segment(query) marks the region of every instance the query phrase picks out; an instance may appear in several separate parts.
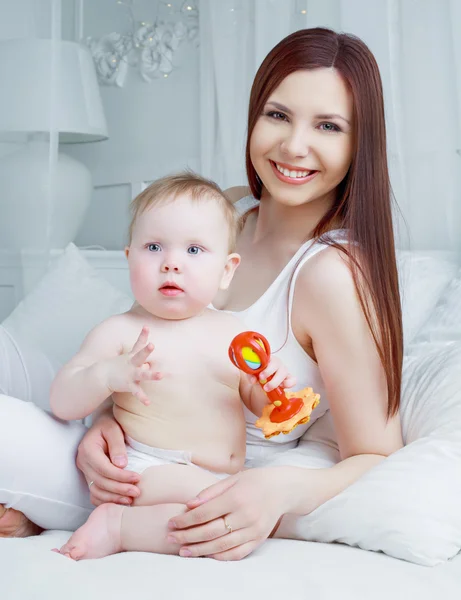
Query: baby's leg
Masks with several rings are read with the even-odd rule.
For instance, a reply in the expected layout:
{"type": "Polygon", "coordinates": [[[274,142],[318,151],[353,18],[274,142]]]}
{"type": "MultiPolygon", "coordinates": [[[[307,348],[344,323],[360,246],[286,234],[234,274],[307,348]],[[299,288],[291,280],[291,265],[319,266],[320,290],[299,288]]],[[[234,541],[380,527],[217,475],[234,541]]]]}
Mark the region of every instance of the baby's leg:
{"type": "Polygon", "coordinates": [[[106,503],[96,508],[90,516],[87,522],[74,533],[66,544],[59,550],[53,550],[76,560],[98,558],[125,551],[141,551],[166,554],[178,554],[180,545],[168,542],[168,522],[170,518],[182,513],[186,510],[183,504],[163,504],[154,506],[132,507],[125,507],[116,504],[106,503]]]}
{"type": "Polygon", "coordinates": [[[132,507],[124,507],[114,504],[104,504],[95,509],[86,523],[75,532],[59,552],[76,560],[87,558],[97,558],[124,551],[143,551],[168,554],[178,554],[179,545],[167,542],[168,530],[167,524],[170,518],[185,511],[185,503],[197,495],[200,491],[219,480],[212,473],[193,466],[173,464],[149,467],[144,471],[139,485],[141,494],[132,507]]]}
{"type": "Polygon", "coordinates": [[[178,464],[167,464],[169,465],[153,466],[149,467],[143,472],[138,486],[141,492],[138,498],[134,500],[133,506],[150,506],[156,504],[178,503],[185,504],[192,499],[200,492],[207,487],[217,482],[218,478],[211,473],[194,466],[178,464]]]}

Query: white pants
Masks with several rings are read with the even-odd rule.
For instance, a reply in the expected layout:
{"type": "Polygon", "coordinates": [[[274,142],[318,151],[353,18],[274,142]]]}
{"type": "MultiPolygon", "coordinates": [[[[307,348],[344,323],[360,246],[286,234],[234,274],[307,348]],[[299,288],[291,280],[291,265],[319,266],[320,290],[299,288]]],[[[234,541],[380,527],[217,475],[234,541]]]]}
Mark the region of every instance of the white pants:
{"type": "MultiPolygon", "coordinates": [[[[64,423],[31,403],[0,394],[0,503],[23,512],[33,522],[46,529],[75,530],[86,521],[93,508],[90,502],[88,489],[85,479],[76,466],[75,461],[78,445],[86,430],[85,426],[78,422],[64,423]]],[[[326,419],[327,413],[305,433],[298,447],[287,450],[277,444],[266,446],[255,444],[247,446],[246,467],[278,465],[291,465],[312,468],[328,467],[340,460],[330,418],[326,419]]],[[[288,531],[285,537],[291,537],[288,531]]]]}
{"type": "Polygon", "coordinates": [[[60,421],[31,403],[16,399],[8,396],[0,395],[0,503],[23,512],[28,518],[41,527],[48,529],[74,530],[86,521],[93,508],[90,502],[88,489],[85,479],[76,466],[75,461],[78,445],[86,430],[85,426],[76,422],[69,423],[60,421]]]}

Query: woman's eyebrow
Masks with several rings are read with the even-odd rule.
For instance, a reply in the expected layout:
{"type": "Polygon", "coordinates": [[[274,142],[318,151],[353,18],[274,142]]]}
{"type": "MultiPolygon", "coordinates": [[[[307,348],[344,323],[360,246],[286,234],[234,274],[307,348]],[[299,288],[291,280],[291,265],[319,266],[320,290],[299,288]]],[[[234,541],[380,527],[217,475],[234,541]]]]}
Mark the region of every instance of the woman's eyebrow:
{"type": "Polygon", "coordinates": [[[290,115],[292,115],[292,111],[287,107],[283,105],[273,101],[269,101],[267,104],[269,104],[276,108],[277,109],[286,113],[290,115]]]}
{"type": "MultiPolygon", "coordinates": [[[[332,119],[336,119],[334,118],[340,119],[347,123],[350,127],[351,124],[349,120],[337,113],[326,113],[324,114],[319,114],[315,115],[315,119],[326,119],[324,120],[332,119]]],[[[284,105],[274,101],[268,101],[266,105],[271,105],[275,108],[289,115],[293,114],[289,108],[284,105]]]]}
{"type": "Polygon", "coordinates": [[[350,121],[344,117],[336,113],[333,113],[329,114],[320,114],[316,115],[315,119],[326,119],[324,120],[332,119],[336,119],[334,118],[340,119],[344,121],[349,125],[350,125],[350,121]]]}

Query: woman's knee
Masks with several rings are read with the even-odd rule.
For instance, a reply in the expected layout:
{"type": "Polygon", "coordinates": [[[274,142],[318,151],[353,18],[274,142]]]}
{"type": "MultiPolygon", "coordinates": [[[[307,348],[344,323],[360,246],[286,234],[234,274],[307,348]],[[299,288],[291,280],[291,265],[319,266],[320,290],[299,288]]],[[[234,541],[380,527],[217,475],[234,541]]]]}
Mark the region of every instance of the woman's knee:
{"type": "Polygon", "coordinates": [[[4,468],[5,464],[17,464],[22,456],[28,460],[29,464],[34,461],[35,456],[39,460],[41,455],[47,454],[53,447],[53,453],[59,452],[59,447],[70,446],[74,449],[86,430],[83,424],[77,423],[65,423],[31,403],[8,396],[0,395],[0,460],[4,468]]]}

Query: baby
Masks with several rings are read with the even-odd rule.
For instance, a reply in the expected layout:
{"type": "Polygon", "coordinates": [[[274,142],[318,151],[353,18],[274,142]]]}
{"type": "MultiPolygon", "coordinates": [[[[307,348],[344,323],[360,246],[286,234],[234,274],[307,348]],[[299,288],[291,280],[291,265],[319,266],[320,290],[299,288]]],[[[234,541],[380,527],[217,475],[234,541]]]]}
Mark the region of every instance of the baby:
{"type": "MultiPolygon", "coordinates": [[[[86,524],[76,531],[59,552],[74,559],[95,558],[122,551],[151,548],[144,538],[152,535],[144,525],[147,514],[137,507],[185,503],[217,480],[242,470],[245,458],[245,424],[242,401],[258,417],[269,400],[260,386],[234,366],[227,355],[232,338],[246,328],[232,315],[209,307],[218,291],[227,289],[241,259],[234,251],[238,229],[238,220],[233,206],[216,184],[188,172],[157,180],[132,202],[132,219],[126,253],[135,303],[128,312],[111,317],[94,328],[85,339],[79,352],[61,369],[52,385],[50,403],[55,415],[63,419],[80,419],[89,415],[109,397],[113,400],[115,417],[125,433],[128,458],[127,469],[141,473],[140,494],[131,507],[105,503],[94,510],[86,524]]],[[[291,387],[295,381],[274,357],[266,370],[283,378],[282,386],[291,387]]],[[[155,551],[169,553],[176,552],[166,532],[155,551]]]]}

